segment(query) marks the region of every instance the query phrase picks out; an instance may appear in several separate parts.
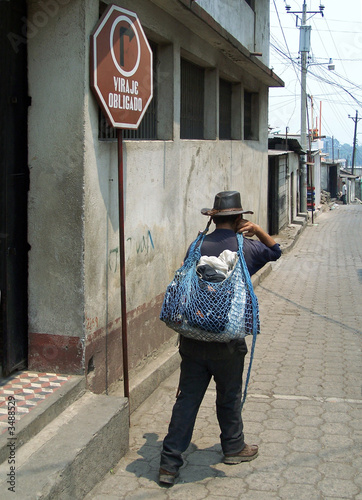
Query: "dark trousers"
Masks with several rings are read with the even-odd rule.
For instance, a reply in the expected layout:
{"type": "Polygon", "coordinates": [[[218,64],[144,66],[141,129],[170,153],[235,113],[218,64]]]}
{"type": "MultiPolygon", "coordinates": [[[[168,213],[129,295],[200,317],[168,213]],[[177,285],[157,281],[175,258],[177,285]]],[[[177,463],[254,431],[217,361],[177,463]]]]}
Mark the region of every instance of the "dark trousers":
{"type": "Polygon", "coordinates": [[[242,376],[245,356],[247,351],[245,341],[226,344],[194,341],[182,338],[180,352],[182,358],[179,389],[179,394],[173,408],[172,415],[167,435],[164,440],[160,466],[170,472],[176,472],[183,465],[182,454],[190,444],[196,418],[199,408],[212,376],[214,377],[217,392],[216,403],[217,416],[221,432],[220,436],[222,449],[225,454],[237,453],[245,447],[241,414],[242,376]]]}

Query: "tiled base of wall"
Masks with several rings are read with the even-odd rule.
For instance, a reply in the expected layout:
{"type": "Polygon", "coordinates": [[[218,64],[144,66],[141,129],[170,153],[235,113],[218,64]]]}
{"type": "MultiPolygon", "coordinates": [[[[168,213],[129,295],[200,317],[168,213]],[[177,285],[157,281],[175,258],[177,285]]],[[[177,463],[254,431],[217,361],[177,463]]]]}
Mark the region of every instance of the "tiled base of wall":
{"type": "Polygon", "coordinates": [[[22,417],[41,404],[45,399],[56,391],[72,377],[65,375],[60,375],[53,373],[37,373],[30,371],[23,371],[4,379],[0,379],[0,434],[4,433],[8,427],[8,417],[10,412],[15,408],[15,425],[22,417]]]}

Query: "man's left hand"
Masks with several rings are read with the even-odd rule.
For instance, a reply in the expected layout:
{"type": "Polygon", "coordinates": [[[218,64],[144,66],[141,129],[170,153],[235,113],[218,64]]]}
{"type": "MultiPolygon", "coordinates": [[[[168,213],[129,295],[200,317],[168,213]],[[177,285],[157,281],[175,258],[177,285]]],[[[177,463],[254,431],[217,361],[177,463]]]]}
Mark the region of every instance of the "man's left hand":
{"type": "Polygon", "coordinates": [[[241,233],[243,236],[250,237],[256,236],[259,240],[267,246],[270,247],[274,246],[276,243],[276,241],[258,225],[252,222],[245,219],[241,219],[238,223],[236,230],[237,233],[241,233]]]}
{"type": "Polygon", "coordinates": [[[244,236],[249,237],[255,236],[260,229],[258,225],[252,222],[245,219],[241,219],[239,222],[236,233],[237,232],[244,235],[244,236]]]}

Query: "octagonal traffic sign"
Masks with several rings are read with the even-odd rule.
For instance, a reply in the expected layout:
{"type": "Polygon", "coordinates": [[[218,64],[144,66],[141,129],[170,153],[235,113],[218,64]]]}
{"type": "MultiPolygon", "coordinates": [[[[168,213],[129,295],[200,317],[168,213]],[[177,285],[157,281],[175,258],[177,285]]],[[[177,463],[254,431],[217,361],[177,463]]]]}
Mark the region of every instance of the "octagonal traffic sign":
{"type": "Polygon", "coordinates": [[[124,128],[137,129],[152,98],[153,93],[152,76],[152,52],[136,13],[126,10],[112,3],[103,14],[91,35],[90,85],[110,125],[116,128],[124,128]]]}

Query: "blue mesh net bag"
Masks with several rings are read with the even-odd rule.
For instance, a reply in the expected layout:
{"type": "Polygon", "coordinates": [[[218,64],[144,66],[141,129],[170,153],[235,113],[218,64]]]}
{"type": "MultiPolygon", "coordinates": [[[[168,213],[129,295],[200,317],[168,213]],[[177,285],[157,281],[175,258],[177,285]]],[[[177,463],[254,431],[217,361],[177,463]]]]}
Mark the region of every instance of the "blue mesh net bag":
{"type": "Polygon", "coordinates": [[[206,231],[199,235],[191,245],[189,253],[182,267],[176,271],[174,278],[167,288],[162,307],[160,318],[169,327],[187,337],[205,341],[228,342],[235,339],[243,338],[247,335],[256,335],[259,331],[259,311],[257,298],[255,295],[243,253],[243,237],[237,233],[238,245],[238,256],[236,264],[230,275],[221,281],[207,281],[199,276],[196,269],[201,256],[200,250],[206,231]]]}

